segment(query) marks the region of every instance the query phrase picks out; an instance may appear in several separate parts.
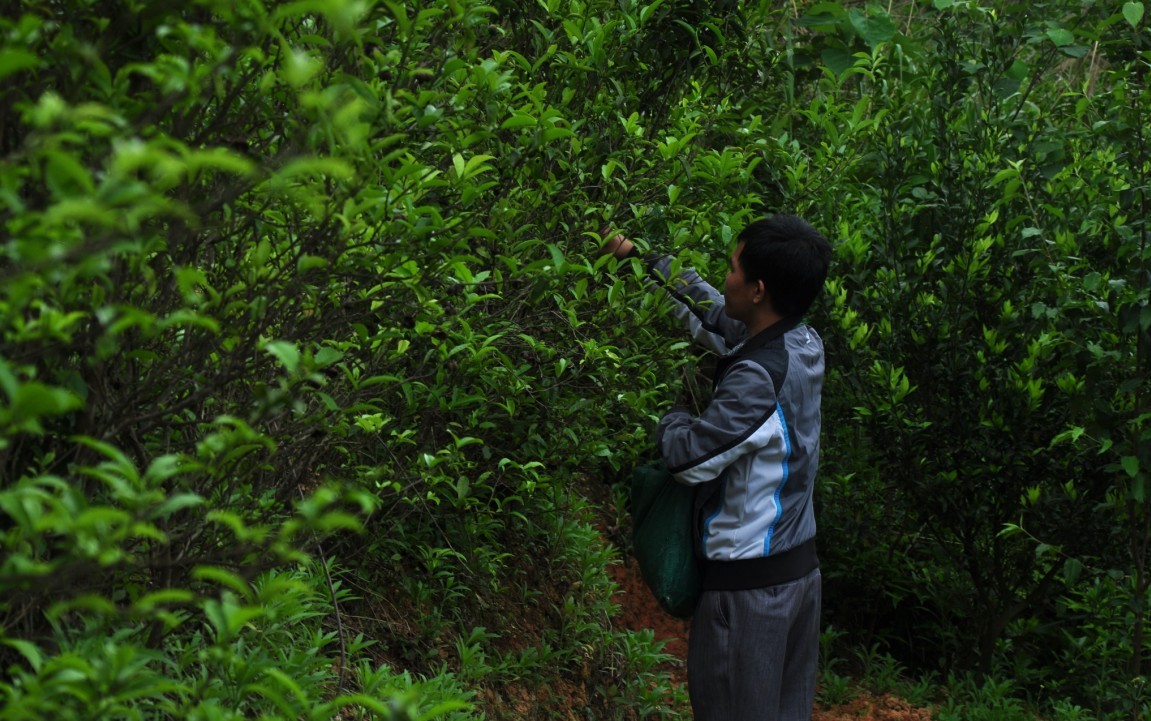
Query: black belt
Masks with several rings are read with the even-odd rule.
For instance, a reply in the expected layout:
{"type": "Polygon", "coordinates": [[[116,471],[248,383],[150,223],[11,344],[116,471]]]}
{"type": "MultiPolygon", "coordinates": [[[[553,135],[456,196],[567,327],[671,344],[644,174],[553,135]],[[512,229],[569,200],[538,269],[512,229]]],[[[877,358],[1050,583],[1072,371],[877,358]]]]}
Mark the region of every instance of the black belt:
{"type": "Polygon", "coordinates": [[[702,563],[702,589],[707,590],[743,590],[778,585],[799,579],[819,567],[814,537],[786,551],[761,558],[729,561],[708,560],[702,563]]]}

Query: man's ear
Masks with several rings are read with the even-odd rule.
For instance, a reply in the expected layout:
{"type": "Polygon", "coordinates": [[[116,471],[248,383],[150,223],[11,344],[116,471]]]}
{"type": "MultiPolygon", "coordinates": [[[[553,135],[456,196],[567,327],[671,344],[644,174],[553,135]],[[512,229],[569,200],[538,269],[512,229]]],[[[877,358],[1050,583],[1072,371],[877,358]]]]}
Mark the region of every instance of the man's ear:
{"type": "Polygon", "coordinates": [[[764,281],[760,280],[757,283],[755,292],[753,296],[753,302],[759,305],[769,309],[773,312],[775,312],[774,302],[770,294],[767,289],[764,281]]]}

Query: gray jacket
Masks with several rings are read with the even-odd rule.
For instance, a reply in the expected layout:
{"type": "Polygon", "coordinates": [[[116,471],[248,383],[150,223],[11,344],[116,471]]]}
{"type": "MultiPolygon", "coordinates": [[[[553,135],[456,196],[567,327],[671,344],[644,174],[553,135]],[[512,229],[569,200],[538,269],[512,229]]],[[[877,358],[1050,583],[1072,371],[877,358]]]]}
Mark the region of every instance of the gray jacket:
{"type": "Polygon", "coordinates": [[[819,456],[820,404],[824,370],[823,343],[815,331],[793,319],[783,320],[748,340],[744,325],[725,316],[723,295],[688,269],[669,279],[671,258],[649,259],[651,272],[675,301],[675,312],[697,342],[721,356],[716,368],[711,402],[698,418],[685,409],[673,409],[658,423],[657,445],[673,476],[681,483],[698,485],[719,479],[701,519],[702,555],[709,561],[737,561],[774,557],[803,545],[810,546],[810,559],[817,564],[814,554],[815,524],[812,497],[819,456]]]}

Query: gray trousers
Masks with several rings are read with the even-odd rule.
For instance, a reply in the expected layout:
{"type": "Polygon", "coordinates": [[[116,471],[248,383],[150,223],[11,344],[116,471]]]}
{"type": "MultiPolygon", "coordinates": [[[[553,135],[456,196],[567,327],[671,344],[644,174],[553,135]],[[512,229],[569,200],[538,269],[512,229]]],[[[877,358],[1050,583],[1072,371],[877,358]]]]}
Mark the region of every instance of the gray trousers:
{"type": "Polygon", "coordinates": [[[818,665],[821,597],[821,575],[817,569],[800,579],[780,585],[757,589],[732,591],[704,591],[694,612],[689,639],[688,668],[688,687],[695,721],[810,721],[814,700],[818,665]]]}

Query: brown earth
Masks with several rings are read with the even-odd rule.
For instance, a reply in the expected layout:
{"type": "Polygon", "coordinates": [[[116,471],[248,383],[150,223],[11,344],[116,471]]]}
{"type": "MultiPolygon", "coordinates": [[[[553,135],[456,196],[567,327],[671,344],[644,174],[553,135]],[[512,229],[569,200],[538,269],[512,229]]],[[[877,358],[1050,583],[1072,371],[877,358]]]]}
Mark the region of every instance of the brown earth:
{"type": "MultiPolygon", "coordinates": [[[[636,560],[626,551],[629,520],[614,510],[605,484],[587,483],[583,490],[591,500],[603,541],[620,549],[621,562],[609,565],[609,572],[618,587],[615,599],[621,609],[614,621],[628,630],[651,630],[671,659],[663,668],[675,683],[685,687],[689,621],[672,617],[661,609],[643,581],[636,560]]],[[[597,717],[598,712],[612,709],[611,699],[595,697],[591,689],[602,687],[593,681],[598,672],[590,655],[587,663],[568,679],[554,679],[542,686],[508,679],[478,688],[476,702],[480,709],[500,710],[494,717],[583,719],[597,717]]],[[[454,640],[443,638],[428,639],[412,620],[420,617],[420,609],[408,606],[399,597],[361,589],[371,600],[369,616],[392,630],[392,648],[377,647],[378,662],[398,668],[451,662],[458,652],[454,640]]],[[[487,627],[500,629],[494,641],[503,652],[514,653],[527,647],[539,636],[539,629],[556,621],[548,615],[547,609],[561,607],[565,591],[555,582],[540,582],[542,601],[528,607],[494,604],[487,627]]],[[[861,690],[851,701],[834,707],[816,705],[812,721],[932,721],[929,709],[916,708],[901,699],[887,695],[876,697],[861,690]]],[[[690,720],[690,708],[664,708],[658,718],[690,720]]],[[[524,558],[524,574],[534,570],[531,559],[524,558]]],[[[408,572],[421,573],[414,565],[408,572]]]]}
{"type": "MultiPolygon", "coordinates": [[[[686,659],[689,622],[671,616],[662,610],[643,582],[635,558],[628,558],[611,568],[612,579],[620,586],[616,600],[621,609],[619,620],[626,627],[633,630],[652,629],[657,640],[665,641],[664,651],[676,657],[668,669],[674,681],[686,684],[686,659]]],[[[875,696],[861,690],[855,699],[838,706],[816,705],[811,721],[931,721],[931,711],[927,709],[914,707],[907,702],[891,695],[875,696]]]]}

